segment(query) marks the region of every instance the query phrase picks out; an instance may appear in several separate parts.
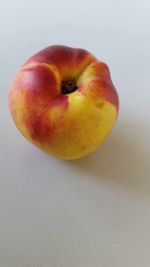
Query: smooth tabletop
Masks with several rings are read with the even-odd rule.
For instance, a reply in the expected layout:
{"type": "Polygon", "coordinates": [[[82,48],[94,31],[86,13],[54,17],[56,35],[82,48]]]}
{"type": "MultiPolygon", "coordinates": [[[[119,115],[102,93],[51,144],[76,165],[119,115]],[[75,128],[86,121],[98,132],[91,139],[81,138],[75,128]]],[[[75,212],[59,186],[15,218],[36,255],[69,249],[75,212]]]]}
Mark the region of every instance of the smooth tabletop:
{"type": "Polygon", "coordinates": [[[36,1],[5,0],[0,2],[0,267],[150,267],[150,261],[150,27],[150,0],[137,1],[101,0],[54,1],[50,0],[36,1]],[[20,65],[36,52],[52,44],[60,44],[87,49],[100,59],[109,65],[113,81],[117,89],[120,100],[120,110],[117,122],[111,134],[101,148],[85,158],[73,161],[65,161],[50,157],[24,139],[15,127],[10,115],[8,105],[8,91],[12,80],[20,65]]]}

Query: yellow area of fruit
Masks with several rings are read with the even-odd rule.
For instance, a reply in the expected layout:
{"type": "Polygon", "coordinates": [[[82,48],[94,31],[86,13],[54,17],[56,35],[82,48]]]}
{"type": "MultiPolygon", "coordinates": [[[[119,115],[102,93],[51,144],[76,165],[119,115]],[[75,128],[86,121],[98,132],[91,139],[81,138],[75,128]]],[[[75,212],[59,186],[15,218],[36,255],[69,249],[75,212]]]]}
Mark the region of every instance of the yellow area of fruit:
{"type": "MultiPolygon", "coordinates": [[[[82,95],[77,91],[76,91],[68,95],[69,99],[69,106],[67,110],[62,114],[62,118],[60,122],[60,126],[57,132],[56,141],[51,145],[48,144],[40,145],[40,148],[44,149],[48,153],[64,159],[74,159],[82,157],[88,154],[102,144],[104,140],[107,136],[111,130],[115,122],[116,118],[116,110],[115,106],[105,101],[99,102],[99,106],[86,97],[82,95]]],[[[54,112],[49,111],[50,121],[52,118],[54,122],[60,120],[60,112],[57,110],[52,111],[54,112]]]]}

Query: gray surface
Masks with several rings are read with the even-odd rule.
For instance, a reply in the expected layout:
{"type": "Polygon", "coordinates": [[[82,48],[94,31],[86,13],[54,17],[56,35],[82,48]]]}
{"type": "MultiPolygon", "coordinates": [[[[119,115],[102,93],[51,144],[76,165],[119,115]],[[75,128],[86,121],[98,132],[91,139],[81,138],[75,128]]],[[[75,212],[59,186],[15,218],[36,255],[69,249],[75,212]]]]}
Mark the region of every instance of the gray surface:
{"type": "Polygon", "coordinates": [[[119,1],[115,0],[96,1],[50,1],[16,0],[10,1],[6,0],[0,2],[0,121],[0,245],[0,266],[5,267],[101,267],[150,267],[150,261],[150,104],[150,33],[149,29],[150,21],[149,11],[150,5],[148,0],[119,1]],[[10,117],[7,104],[7,93],[13,76],[20,65],[34,53],[43,48],[55,43],[85,48],[92,52],[99,58],[108,63],[111,69],[113,80],[119,92],[120,100],[120,112],[119,119],[112,133],[102,148],[86,158],[72,162],[62,161],[48,156],[29,143],[19,134],[10,117]]]}

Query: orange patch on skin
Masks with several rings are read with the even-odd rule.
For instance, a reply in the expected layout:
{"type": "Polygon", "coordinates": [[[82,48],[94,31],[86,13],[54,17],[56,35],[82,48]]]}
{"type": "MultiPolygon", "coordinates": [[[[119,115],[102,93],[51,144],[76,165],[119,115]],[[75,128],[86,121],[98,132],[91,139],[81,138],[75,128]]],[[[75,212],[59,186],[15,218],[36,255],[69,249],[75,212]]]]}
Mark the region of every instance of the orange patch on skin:
{"type": "Polygon", "coordinates": [[[119,105],[119,101],[117,93],[115,88],[112,83],[99,79],[94,79],[87,84],[79,87],[79,91],[83,94],[87,96],[93,100],[96,99],[100,98],[100,100],[104,100],[112,104],[116,107],[118,113],[119,105]]]}
{"type": "Polygon", "coordinates": [[[109,69],[107,65],[107,64],[97,60],[94,60],[85,69],[79,78],[78,83],[79,88],[78,89],[81,93],[87,96],[94,101],[95,105],[99,108],[103,108],[103,101],[106,101],[112,104],[116,107],[117,112],[118,112],[119,106],[119,101],[117,93],[115,88],[112,82],[109,69]]]}
{"type": "Polygon", "coordinates": [[[97,102],[99,103],[95,103],[96,107],[102,109],[104,106],[105,105],[104,102],[97,102]]]}

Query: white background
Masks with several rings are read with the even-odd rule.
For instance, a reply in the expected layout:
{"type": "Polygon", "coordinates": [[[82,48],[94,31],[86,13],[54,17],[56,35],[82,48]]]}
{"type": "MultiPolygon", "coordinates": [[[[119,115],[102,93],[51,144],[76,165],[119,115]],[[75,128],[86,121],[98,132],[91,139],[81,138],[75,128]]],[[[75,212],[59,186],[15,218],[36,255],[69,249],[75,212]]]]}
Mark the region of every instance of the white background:
{"type": "Polygon", "coordinates": [[[150,261],[150,25],[150,0],[130,0],[126,1],[112,0],[95,1],[79,0],[48,1],[26,0],[1,0],[0,5],[0,266],[5,267],[127,267],[150,267],[150,261]],[[23,138],[15,127],[9,113],[7,101],[8,89],[15,73],[21,64],[33,54],[51,44],[61,44],[88,49],[98,58],[106,62],[110,67],[113,81],[118,91],[120,99],[120,111],[117,123],[111,134],[103,146],[88,157],[71,162],[59,160],[48,156],[36,148],[23,138]]]}

